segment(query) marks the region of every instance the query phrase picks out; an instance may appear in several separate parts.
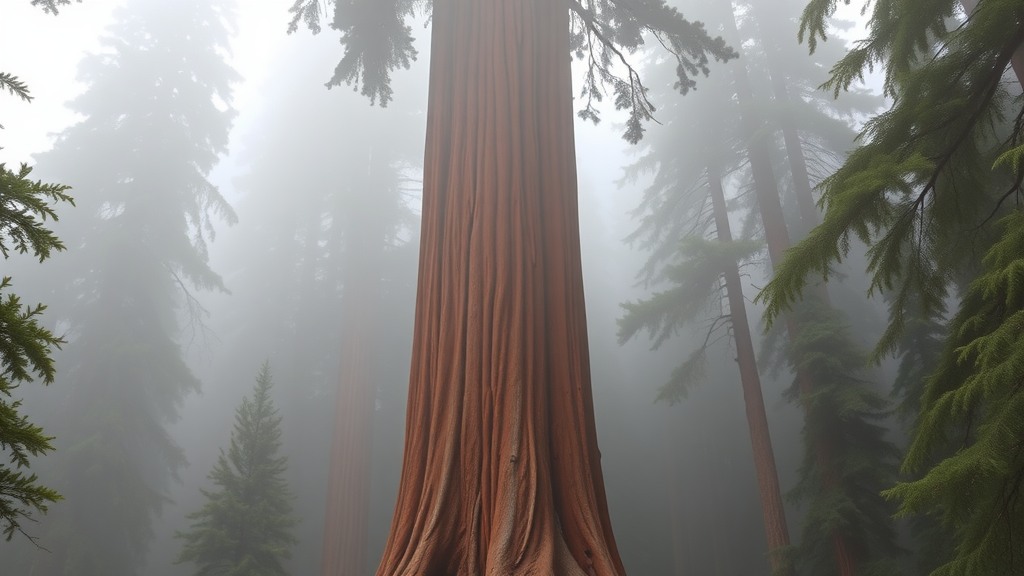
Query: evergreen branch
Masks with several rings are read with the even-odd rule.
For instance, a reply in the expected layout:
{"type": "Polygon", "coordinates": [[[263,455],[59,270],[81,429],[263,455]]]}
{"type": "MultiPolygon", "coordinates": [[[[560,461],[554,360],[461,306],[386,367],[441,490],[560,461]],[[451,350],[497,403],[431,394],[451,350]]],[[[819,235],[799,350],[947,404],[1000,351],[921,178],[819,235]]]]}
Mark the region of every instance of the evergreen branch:
{"type": "Polygon", "coordinates": [[[14,75],[4,72],[0,72],[0,91],[7,89],[12,95],[16,95],[24,101],[29,102],[33,100],[27,85],[21,81],[14,75]]]}
{"type": "Polygon", "coordinates": [[[8,170],[5,164],[0,163],[0,253],[5,259],[9,257],[9,250],[13,249],[21,253],[30,252],[41,261],[49,257],[52,251],[63,251],[65,247],[55,234],[43,225],[48,218],[57,221],[58,217],[54,206],[60,202],[67,202],[74,207],[74,199],[65,192],[71,188],[65,185],[51,184],[44,184],[40,181],[33,182],[27,178],[33,169],[22,163],[18,173],[8,170]],[[13,246],[8,246],[7,239],[13,240],[13,246]]]}
{"type": "MultiPolygon", "coordinates": [[[[55,15],[59,15],[58,6],[66,6],[71,4],[71,0],[32,0],[30,5],[37,6],[41,6],[45,14],[48,13],[55,15]]],[[[80,3],[83,0],[75,0],[80,3]]]]}

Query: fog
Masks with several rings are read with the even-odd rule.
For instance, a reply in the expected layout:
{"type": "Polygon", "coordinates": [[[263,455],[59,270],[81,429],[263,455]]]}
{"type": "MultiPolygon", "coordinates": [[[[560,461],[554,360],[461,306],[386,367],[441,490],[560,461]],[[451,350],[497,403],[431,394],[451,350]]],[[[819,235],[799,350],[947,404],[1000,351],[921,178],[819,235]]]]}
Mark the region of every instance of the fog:
{"type": "MultiPolygon", "coordinates": [[[[175,563],[193,519],[215,487],[209,475],[231,443],[238,405],[252,393],[261,364],[268,361],[280,428],[296,540],[283,564],[291,575],[317,574],[320,569],[339,378],[358,368],[372,383],[372,401],[360,412],[372,429],[360,439],[370,449],[365,574],[374,574],[390,530],[401,469],[417,276],[430,28],[422,14],[412,24],[418,61],[392,73],[393,101],[383,108],[347,86],[324,88],[342,54],[336,31],[286,33],[288,3],[244,3],[220,13],[221,2],[173,4],[128,0],[118,10],[103,2],[86,0],[50,16],[37,7],[5,5],[1,69],[24,79],[38,100],[28,105],[3,94],[0,161],[33,165],[32,179],[69,184],[76,206],[60,205],[53,229],[68,247],[43,263],[17,253],[2,263],[23,301],[47,303],[44,324],[68,340],[55,354],[56,382],[20,386],[24,414],[55,438],[53,452],[32,458],[31,470],[66,497],[30,522],[9,542],[0,542],[2,574],[136,574],[172,576],[196,573],[193,563],[175,563]],[[43,37],[52,56],[7,60],[30,37],[43,37]],[[82,61],[77,73],[59,62],[82,61]],[[71,113],[56,106],[72,99],[71,113]]],[[[793,240],[804,234],[781,126],[795,119],[813,187],[842,163],[863,120],[886,103],[866,87],[838,101],[817,89],[843,48],[841,36],[810,55],[794,38],[801,2],[774,3],[766,20],[750,5],[725,7],[691,1],[678,7],[741,51],[753,88],[753,104],[736,99],[731,64],[716,62],[685,97],[672,89],[675,67],[653,41],[629,57],[640,69],[657,109],[642,142],[634,147],[621,138],[626,115],[605,101],[599,125],[578,118],[575,127],[582,257],[595,414],[612,527],[627,574],[767,576],[771,571],[736,354],[723,287],[715,275],[708,283],[714,290],[689,323],[646,325],[620,343],[623,306],[672,289],[683,237],[714,238],[703,157],[718,149],[734,239],[764,244],[738,117],[752,106],[766,118],[753,137],[767,142],[793,240]],[[703,342],[708,344],[702,375],[683,390],[663,388],[675,371],[703,342]],[[790,104],[773,92],[764,47],[769,36],[783,54],[790,104]]],[[[778,331],[766,337],[754,297],[771,275],[768,252],[762,245],[739,262],[782,493],[797,485],[804,456],[802,406],[783,392],[794,382],[778,331]]],[[[869,349],[885,328],[885,303],[866,300],[861,248],[855,246],[842,282],[831,282],[833,304],[851,317],[851,340],[869,349]]],[[[807,502],[788,499],[785,508],[791,540],[798,543],[807,502]]],[[[870,373],[871,388],[886,396],[896,371],[889,361],[870,373]]],[[[889,441],[903,437],[896,420],[882,418],[889,441]]],[[[577,82],[585,70],[574,61],[577,82]]]]}

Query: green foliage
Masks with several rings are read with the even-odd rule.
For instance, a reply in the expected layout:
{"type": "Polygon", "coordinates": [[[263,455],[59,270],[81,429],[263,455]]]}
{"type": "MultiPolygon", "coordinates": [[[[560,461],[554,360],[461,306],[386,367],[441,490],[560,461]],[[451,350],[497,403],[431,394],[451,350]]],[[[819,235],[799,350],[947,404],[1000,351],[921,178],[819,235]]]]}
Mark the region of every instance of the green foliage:
{"type": "MultiPolygon", "coordinates": [[[[675,89],[684,94],[696,86],[693,76],[708,74],[709,57],[724,61],[738,56],[720,37],[710,38],[702,23],[689,21],[663,0],[572,0],[568,6],[572,14],[571,49],[576,57],[586,61],[587,67],[580,95],[585,104],[579,117],[597,122],[600,116],[594,104],[602,100],[610,87],[616,109],[629,111],[624,138],[634,144],[644,136],[643,123],[652,119],[654,110],[638,72],[626,57],[644,47],[645,37],[654,38],[670,53],[676,64],[675,89]],[[620,65],[625,67],[625,77],[620,77],[614,69],[620,65]]],[[[359,0],[351,2],[331,0],[334,9],[331,27],[341,32],[345,53],[328,85],[353,84],[373,103],[379,100],[383,107],[391,100],[390,72],[399,67],[407,68],[417,55],[410,29],[404,22],[422,4],[427,11],[431,2],[424,0],[359,0]]],[[[294,32],[302,21],[314,34],[321,31],[320,21],[327,15],[319,0],[296,0],[290,10],[294,15],[289,25],[288,32],[294,32]]]]}
{"type": "MultiPolygon", "coordinates": [[[[17,77],[5,72],[0,72],[0,93],[5,89],[9,91],[11,95],[17,96],[24,101],[29,102],[33,99],[27,85],[18,79],[17,77]]],[[[0,125],[0,129],[2,129],[3,125],[0,125]]]]}
{"type": "Polygon", "coordinates": [[[866,355],[853,342],[847,321],[841,313],[815,299],[802,302],[794,320],[800,327],[800,335],[791,345],[790,354],[794,372],[805,373],[813,384],[813,390],[802,389],[799,377],[786,393],[802,405],[806,413],[803,434],[806,447],[798,483],[787,496],[792,500],[807,502],[807,512],[802,523],[802,538],[793,552],[795,562],[812,568],[809,573],[822,576],[837,573],[831,534],[842,532],[855,547],[854,554],[864,561],[860,567],[864,574],[899,574],[896,559],[900,552],[890,517],[893,508],[879,496],[880,491],[892,485],[900,452],[886,437],[886,428],[880,423],[887,415],[887,400],[865,379],[866,355]]]}
{"type": "Polygon", "coordinates": [[[885,493],[888,497],[900,500],[900,515],[925,514],[937,517],[955,536],[955,555],[933,573],[937,576],[999,576],[1019,573],[1024,555],[1024,506],[1019,495],[1024,485],[1024,366],[1024,251],[1024,210],[1018,209],[996,223],[1003,236],[985,253],[983,274],[971,284],[950,327],[950,334],[937,369],[928,381],[912,444],[903,466],[907,474],[925,473],[919,480],[901,483],[885,493]],[[931,467],[935,453],[952,444],[958,449],[931,467]]]}
{"type": "Polygon", "coordinates": [[[284,476],[287,470],[287,456],[277,456],[280,445],[281,421],[270,397],[272,381],[268,362],[264,363],[256,380],[252,398],[244,398],[236,413],[236,419],[227,454],[222,450],[209,477],[218,488],[214,491],[201,490],[208,502],[199,510],[186,517],[195,521],[189,531],[175,534],[186,542],[175,563],[192,562],[197,565],[196,576],[271,576],[287,574],[279,561],[290,556],[289,548],[297,542],[290,531],[297,522],[291,515],[291,494],[284,476]]]}
{"type": "Polygon", "coordinates": [[[53,181],[74,182],[78,209],[60,220],[56,232],[68,246],[75,246],[75,256],[30,276],[17,274],[19,289],[47,290],[49,310],[67,326],[69,345],[60,354],[59,395],[38,391],[46,430],[58,438],[57,452],[45,460],[45,476],[68,502],[51,508],[39,529],[48,549],[46,573],[102,576],[140,573],[153,535],[153,520],[168,501],[166,493],[186,459],[165,428],[177,419],[182,400],[201,386],[184,361],[183,347],[191,336],[202,335],[203,312],[191,290],[224,288],[221,278],[209,267],[207,243],[212,240],[214,219],[233,220],[234,212],[207,176],[226,148],[232,117],[232,84],[239,77],[225,61],[234,17],[231,2],[184,0],[171,4],[129,0],[101,40],[104,49],[82,59],[78,76],[88,87],[68,105],[83,119],[57,137],[51,150],[38,155],[34,173],[53,181]]]}
{"type": "MultiPolygon", "coordinates": [[[[846,258],[855,239],[868,245],[870,291],[886,294],[891,319],[873,354],[875,360],[894,352],[902,356],[894,393],[901,398],[900,416],[917,416],[903,470],[905,481],[885,493],[902,501],[899,514],[909,517],[921,543],[919,568],[934,574],[1007,574],[1021,571],[1009,565],[1021,552],[1020,509],[1013,509],[1021,478],[1019,400],[1013,394],[1024,368],[1014,351],[1021,349],[1014,276],[1020,251],[1019,214],[993,226],[1006,200],[1021,193],[1023,99],[1011,95],[1005,75],[1012,55],[1024,41],[1024,4],[1011,0],[983,0],[966,16],[959,0],[921,1],[900,3],[875,2],[867,37],[834,66],[825,87],[838,94],[875,65],[885,68],[885,92],[895,100],[891,109],[869,120],[861,137],[863,143],[822,186],[825,221],[791,251],[759,298],[767,303],[769,321],[776,320],[800,295],[810,276],[831,277],[834,265],[846,258]],[[975,273],[978,253],[987,253],[982,277],[970,284],[949,327],[941,325],[949,301],[975,273]]],[[[824,17],[834,11],[835,1],[812,0],[803,14],[801,34],[809,34],[810,43],[825,37],[824,17]]]]}
{"type": "Polygon", "coordinates": [[[20,400],[10,400],[19,383],[33,380],[34,375],[49,385],[53,380],[55,371],[50,354],[51,347],[58,348],[65,341],[38,324],[38,317],[46,308],[42,305],[23,308],[19,298],[13,294],[7,294],[6,300],[2,300],[3,290],[10,286],[10,277],[4,277],[0,283],[0,378],[0,450],[9,454],[9,463],[15,467],[11,469],[7,463],[0,463],[0,519],[5,537],[9,541],[16,531],[22,531],[20,519],[31,519],[32,510],[45,513],[47,509],[46,503],[60,500],[61,496],[55,491],[37,483],[37,476],[19,470],[30,466],[29,457],[41,455],[54,449],[50,442],[54,438],[44,435],[42,428],[29,422],[25,416],[19,414],[20,400]]]}
{"type": "Polygon", "coordinates": [[[40,181],[33,182],[27,178],[32,169],[23,163],[17,173],[7,169],[5,164],[0,163],[0,252],[6,260],[11,249],[23,254],[30,251],[40,262],[48,258],[53,250],[60,251],[66,247],[45,225],[47,218],[57,220],[55,205],[59,202],[67,202],[74,206],[74,200],[65,193],[69,186],[56,184],[45,184],[40,181]]]}
{"type": "MultiPolygon", "coordinates": [[[[950,287],[973,256],[989,242],[984,224],[997,212],[1003,199],[1020,191],[1020,181],[1001,165],[1015,163],[1013,149],[1020,145],[1022,124],[1005,120],[1020,115],[1021,100],[1010,98],[1002,81],[1012,51],[1024,38],[1024,32],[1004,23],[1018,20],[1019,2],[985,1],[967,23],[941,35],[941,51],[924,53],[918,43],[892,37],[891,27],[917,26],[936,17],[944,21],[948,2],[932,11],[888,14],[885,21],[876,12],[872,34],[882,34],[879,54],[885,54],[887,70],[904,69],[887,84],[896,99],[891,109],[869,120],[860,138],[865,142],[853,152],[842,167],[821,184],[825,221],[792,250],[758,299],[767,303],[766,319],[772,321],[797,299],[810,276],[830,277],[835,264],[845,259],[855,238],[868,245],[872,292],[891,292],[891,322],[875,351],[876,358],[894,350],[912,306],[919,306],[923,315],[934,315],[941,312],[950,287]]],[[[834,69],[833,82],[842,79],[834,69]]]]}
{"type": "MultiPolygon", "coordinates": [[[[619,344],[623,344],[642,331],[653,341],[652,349],[656,349],[688,324],[705,319],[722,298],[721,276],[727,266],[735,266],[738,261],[746,260],[762,250],[762,243],[754,241],[722,242],[693,237],[682,240],[674,262],[664,266],[659,277],[671,286],[667,289],[653,294],[650,298],[621,304],[625,314],[617,320],[619,344]]],[[[721,321],[728,318],[720,314],[710,323],[704,343],[681,365],[674,370],[669,381],[660,388],[657,399],[674,403],[684,398],[688,389],[702,378],[706,351],[721,321]]]]}
{"type": "Polygon", "coordinates": [[[574,0],[568,4],[573,15],[570,45],[575,57],[587,63],[579,96],[585,105],[577,114],[580,118],[598,122],[601,116],[593,103],[602,101],[610,85],[615,109],[629,111],[623,138],[634,145],[644,137],[643,123],[652,120],[655,107],[647,98],[647,92],[639,73],[627,59],[625,54],[634,54],[645,45],[645,38],[655,38],[669,53],[675,64],[676,77],[673,87],[683,95],[696,87],[695,76],[709,73],[709,56],[724,62],[739,56],[721,37],[710,38],[702,23],[689,21],[675,8],[667,5],[664,0],[574,0]],[[626,77],[622,78],[614,72],[616,66],[626,67],[626,77]]]}
{"type": "MultiPolygon", "coordinates": [[[[371,105],[379,100],[381,106],[386,106],[393,98],[390,73],[399,66],[408,69],[417,56],[410,27],[405,24],[406,17],[412,14],[418,0],[364,0],[333,2],[334,10],[331,27],[341,33],[341,43],[345,48],[343,57],[337,66],[333,76],[325,85],[329,88],[345,83],[358,89],[362,85],[360,92],[370,99],[371,105]]],[[[320,32],[320,19],[325,16],[320,0],[296,0],[290,10],[294,16],[288,27],[288,33],[296,32],[300,19],[315,34],[320,32]]]]}
{"type": "MultiPolygon", "coordinates": [[[[22,383],[38,378],[45,384],[53,383],[55,371],[51,350],[66,342],[39,324],[39,318],[46,309],[45,305],[23,306],[18,295],[2,293],[11,286],[11,277],[4,276],[0,282],[0,450],[9,455],[9,462],[0,463],[0,519],[5,537],[9,542],[16,531],[23,532],[20,520],[31,519],[32,510],[42,513],[47,512],[47,503],[62,499],[56,491],[37,483],[37,476],[22,470],[30,467],[30,458],[53,450],[52,437],[45,435],[42,428],[29,422],[26,416],[18,413],[23,401],[13,399],[13,391],[22,383]]],[[[44,224],[47,218],[57,219],[54,205],[59,202],[74,202],[65,192],[68,186],[31,182],[27,177],[32,170],[23,164],[18,173],[8,170],[4,164],[0,164],[0,253],[7,260],[10,248],[22,253],[30,253],[41,262],[50,256],[52,251],[62,251],[66,248],[44,224]]],[[[15,81],[6,85],[14,91],[22,91],[27,94],[27,88],[15,81]]]]}

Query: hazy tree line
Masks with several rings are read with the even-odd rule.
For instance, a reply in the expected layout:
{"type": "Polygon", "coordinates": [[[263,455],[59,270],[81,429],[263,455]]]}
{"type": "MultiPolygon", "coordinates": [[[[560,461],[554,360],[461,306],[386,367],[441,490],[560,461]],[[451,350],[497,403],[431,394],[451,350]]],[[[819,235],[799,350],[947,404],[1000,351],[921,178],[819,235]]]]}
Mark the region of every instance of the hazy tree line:
{"type": "MultiPolygon", "coordinates": [[[[580,158],[580,207],[594,403],[614,543],[628,574],[1018,575],[1024,547],[1024,514],[1018,497],[1024,480],[1022,231],[1024,11],[1012,0],[871,5],[867,41],[846,49],[835,36],[834,1],[768,3],[679,2],[678,11],[733,48],[736,58],[694,65],[698,86],[679,95],[683,62],[656,49],[652,37],[634,54],[631,37],[664,7],[658,2],[573,2],[576,21],[625,51],[648,92],[639,100],[633,80],[613,88],[631,141],[617,184],[593,178],[580,158]],[[883,96],[855,86],[871,65],[883,74],[883,96]]],[[[364,574],[375,572],[390,532],[399,482],[415,298],[426,74],[422,67],[374,77],[428,52],[403,26],[420,4],[396,0],[377,10],[297,1],[293,26],[333,21],[335,31],[293,36],[273,61],[259,110],[234,110],[231,92],[242,80],[227,62],[236,9],[232,2],[163,3],[129,0],[104,40],[105,51],[82,61],[79,77],[89,88],[69,105],[84,117],[35,158],[32,172],[3,167],[0,236],[4,257],[0,391],[0,508],[8,538],[0,555],[4,574],[364,574]],[[339,29],[351,54],[400,37],[390,61],[354,63],[336,44],[339,29]],[[348,78],[383,104],[374,108],[343,84],[348,78]]],[[[589,120],[597,87],[585,78],[578,107],[589,120]]],[[[28,88],[6,73],[0,87],[24,97],[28,88]]]]}

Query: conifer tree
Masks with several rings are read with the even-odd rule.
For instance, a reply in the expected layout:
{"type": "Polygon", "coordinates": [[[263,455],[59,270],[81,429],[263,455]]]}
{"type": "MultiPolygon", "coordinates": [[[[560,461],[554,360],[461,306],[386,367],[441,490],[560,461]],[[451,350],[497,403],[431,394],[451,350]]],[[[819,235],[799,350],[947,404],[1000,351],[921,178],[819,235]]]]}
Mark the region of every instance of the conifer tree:
{"type": "MultiPolygon", "coordinates": [[[[47,504],[62,499],[56,491],[39,483],[37,475],[21,470],[30,468],[30,458],[52,451],[51,437],[45,435],[41,427],[30,422],[27,416],[20,413],[22,399],[12,399],[19,385],[39,378],[46,386],[54,381],[56,370],[51,352],[66,341],[40,324],[40,316],[47,309],[45,305],[25,306],[18,295],[9,292],[2,298],[4,290],[11,287],[11,277],[5,276],[0,279],[0,453],[6,461],[0,461],[0,525],[7,541],[11,540],[15,532],[25,533],[20,522],[32,518],[33,511],[43,513],[47,512],[47,504]]],[[[6,261],[12,251],[30,254],[41,262],[50,256],[51,251],[62,251],[66,246],[43,224],[47,218],[58,219],[54,204],[74,201],[67,193],[68,186],[34,182],[28,179],[32,169],[23,163],[17,173],[0,163],[0,253],[6,261]]],[[[27,92],[16,78],[0,73],[0,88],[9,87],[26,98],[27,92]]]]}
{"type": "MultiPolygon", "coordinates": [[[[1020,220],[1007,200],[1021,195],[1022,106],[1015,64],[1024,39],[1024,9],[1019,2],[986,0],[973,7],[953,1],[928,4],[875,5],[867,37],[834,66],[828,85],[837,95],[874,64],[885,67],[885,89],[894,100],[893,107],[868,121],[861,145],[823,185],[824,222],[792,251],[760,297],[768,301],[768,319],[774,319],[798,297],[809,277],[830,277],[834,265],[846,257],[853,237],[867,243],[872,291],[888,292],[891,322],[873,352],[876,359],[898,350],[919,319],[941,315],[949,298],[959,296],[960,279],[973,268],[977,254],[986,253],[982,275],[961,297],[935,372],[927,378],[903,471],[911,480],[886,493],[901,501],[901,514],[929,514],[952,534],[951,555],[933,574],[1018,574],[1022,544],[1016,495],[1021,486],[1020,448],[1024,443],[1018,417],[1008,421],[1003,410],[1019,403],[1020,365],[1015,363],[1013,335],[1021,332],[1015,318],[1019,262],[1007,249],[1020,253],[1020,220]]],[[[835,3],[815,1],[807,5],[801,25],[812,50],[825,35],[823,21],[835,3]]]]}
{"type": "MultiPolygon", "coordinates": [[[[52,437],[45,436],[42,428],[20,413],[23,399],[11,399],[20,384],[40,378],[45,386],[53,382],[56,370],[51,353],[66,341],[39,324],[40,317],[47,307],[42,304],[23,306],[19,296],[9,292],[3,300],[3,290],[11,286],[12,278],[4,275],[0,280],[0,454],[6,461],[0,461],[0,526],[7,541],[12,539],[16,531],[26,535],[21,525],[21,520],[32,520],[32,512],[46,513],[48,504],[62,499],[56,491],[38,483],[38,475],[22,470],[30,467],[29,459],[53,450],[52,437]]],[[[21,254],[29,253],[41,263],[53,253],[67,248],[44,224],[47,218],[58,221],[55,205],[64,201],[74,206],[74,200],[66,193],[70,186],[30,181],[28,177],[32,169],[23,163],[16,173],[0,162],[0,254],[7,261],[11,250],[21,254]]],[[[0,93],[5,91],[27,102],[33,101],[28,86],[12,74],[0,71],[0,93]]]]}
{"type": "Polygon", "coordinates": [[[208,478],[218,487],[214,490],[201,490],[207,501],[201,509],[187,516],[193,523],[189,531],[177,534],[185,543],[175,563],[191,562],[196,565],[195,574],[205,576],[225,575],[270,576],[287,575],[280,561],[290,556],[290,548],[296,541],[291,531],[297,520],[291,516],[292,495],[284,478],[287,468],[287,456],[279,456],[281,420],[269,394],[273,385],[269,363],[265,362],[259,372],[251,397],[245,397],[237,409],[234,428],[227,453],[222,450],[208,478]]]}
{"type": "Polygon", "coordinates": [[[75,187],[79,208],[54,229],[75,253],[73,258],[54,257],[54,265],[32,278],[31,288],[52,293],[51,311],[68,327],[68,349],[58,357],[63,375],[41,405],[40,420],[55,434],[57,451],[47,462],[48,475],[67,500],[52,507],[43,526],[50,553],[35,554],[33,571],[38,575],[131,576],[144,564],[153,520],[166,501],[166,490],[185,458],[164,427],[176,418],[181,400],[200,385],[183,360],[182,339],[201,331],[202,312],[192,291],[224,287],[206,261],[214,219],[234,220],[232,209],[206,177],[224,151],[231,122],[231,86],[237,75],[224,61],[233,17],[229,3],[198,1],[171,4],[133,0],[117,12],[103,51],[86,58],[80,66],[80,77],[89,87],[70,106],[85,118],[60,135],[51,151],[37,156],[37,172],[75,187]]]}
{"type": "Polygon", "coordinates": [[[260,360],[252,356],[259,350],[272,350],[282,400],[277,403],[284,418],[284,449],[290,453],[290,484],[299,496],[294,506],[302,521],[295,529],[299,541],[287,566],[295,573],[316,573],[318,563],[330,570],[361,574],[367,569],[371,501],[380,495],[379,484],[371,484],[373,432],[383,408],[381,397],[402,381],[398,371],[408,368],[394,339],[411,332],[411,315],[402,317],[397,329],[391,319],[396,301],[411,301],[409,282],[397,279],[415,265],[415,221],[407,198],[415,190],[402,179],[415,176],[422,158],[422,139],[412,135],[422,130],[422,116],[410,112],[419,97],[413,90],[399,90],[389,107],[367,109],[361,96],[347,91],[326,91],[318,80],[325,66],[333,65],[332,40],[323,36],[292,39],[273,64],[257,131],[242,137],[241,156],[246,167],[234,183],[243,196],[238,202],[239,224],[221,236],[218,245],[225,255],[224,273],[233,291],[220,308],[231,311],[210,322],[227,346],[217,363],[218,380],[233,379],[232,366],[260,360]],[[332,464],[341,475],[344,482],[328,482],[332,464]],[[330,457],[334,441],[343,453],[337,458],[330,457]],[[282,173],[281,164],[295,167],[282,173]]]}
{"type": "MultiPolygon", "coordinates": [[[[678,61],[678,88],[685,92],[695,84],[691,76],[707,68],[708,57],[730,57],[729,49],[660,1],[552,1],[436,0],[431,5],[432,41],[420,265],[403,472],[391,533],[378,574],[441,573],[465,575],[481,573],[613,576],[624,572],[611,531],[598,452],[590,383],[579,245],[569,57],[572,51],[591,62],[583,85],[584,117],[594,118],[602,80],[611,83],[617,106],[629,112],[625,138],[638,141],[651,108],[633,67],[623,79],[613,78],[610,65],[641,44],[645,30],[659,37],[678,61]]],[[[404,17],[415,5],[409,0],[337,2],[334,25],[347,49],[332,83],[357,81],[364,93],[385,103],[390,97],[387,72],[415,56],[404,17]]],[[[316,22],[318,3],[301,0],[295,4],[296,18],[316,22]]]]}
{"type": "MultiPolygon", "coordinates": [[[[637,304],[627,304],[622,335],[647,327],[659,345],[687,320],[707,318],[701,314],[721,302],[714,279],[734,265],[721,249],[712,251],[702,238],[710,224],[717,177],[711,177],[715,164],[727,175],[749,157],[749,173],[739,172],[743,182],[750,178],[757,205],[753,213],[764,231],[773,264],[787,245],[794,218],[784,218],[785,198],[799,197],[801,185],[797,169],[805,169],[802,145],[818,150],[820,163],[841,155],[854,133],[838,119],[848,114],[813,93],[813,62],[783,70],[773,68],[771,78],[758,77],[756,62],[779,60],[764,52],[774,49],[763,40],[771,22],[759,21],[752,35],[753,19],[734,14],[729,4],[719,4],[717,14],[708,21],[722,24],[731,43],[743,46],[743,58],[734,64],[734,83],[708,82],[719,94],[686,101],[700,108],[685,114],[669,109],[671,123],[677,126],[669,142],[654,141],[644,158],[629,169],[631,173],[648,169],[655,177],[638,212],[642,219],[634,238],[653,250],[641,278],[668,281],[667,289],[637,304]],[[791,178],[770,151],[774,144],[787,151],[791,178]],[[704,151],[680,152],[698,141],[704,151]],[[793,118],[811,118],[796,131],[793,118]],[[714,160],[705,167],[693,161],[709,156],[714,160]],[[798,92],[802,97],[791,101],[778,96],[798,92]],[[699,240],[678,241],[691,233],[699,240]],[[715,125],[700,119],[717,118],[715,125]],[[706,181],[710,195],[703,194],[706,181]]],[[[805,516],[801,539],[789,557],[798,565],[812,566],[815,574],[851,574],[869,567],[877,573],[894,570],[891,558],[898,553],[886,503],[877,494],[892,474],[895,453],[878,421],[884,413],[885,400],[865,378],[857,359],[862,357],[838,314],[807,311],[786,320],[792,342],[785,355],[798,375],[789,396],[804,408],[806,454],[799,484],[789,497],[808,503],[812,513],[805,516]],[[828,358],[846,359],[830,365],[828,358]]],[[[704,352],[702,347],[676,371],[662,394],[678,398],[692,380],[704,352]]],[[[801,207],[800,219],[807,218],[806,200],[787,203],[801,207]]],[[[783,547],[782,538],[774,538],[773,547],[783,547]]],[[[743,353],[736,334],[738,362],[743,353]]]]}

